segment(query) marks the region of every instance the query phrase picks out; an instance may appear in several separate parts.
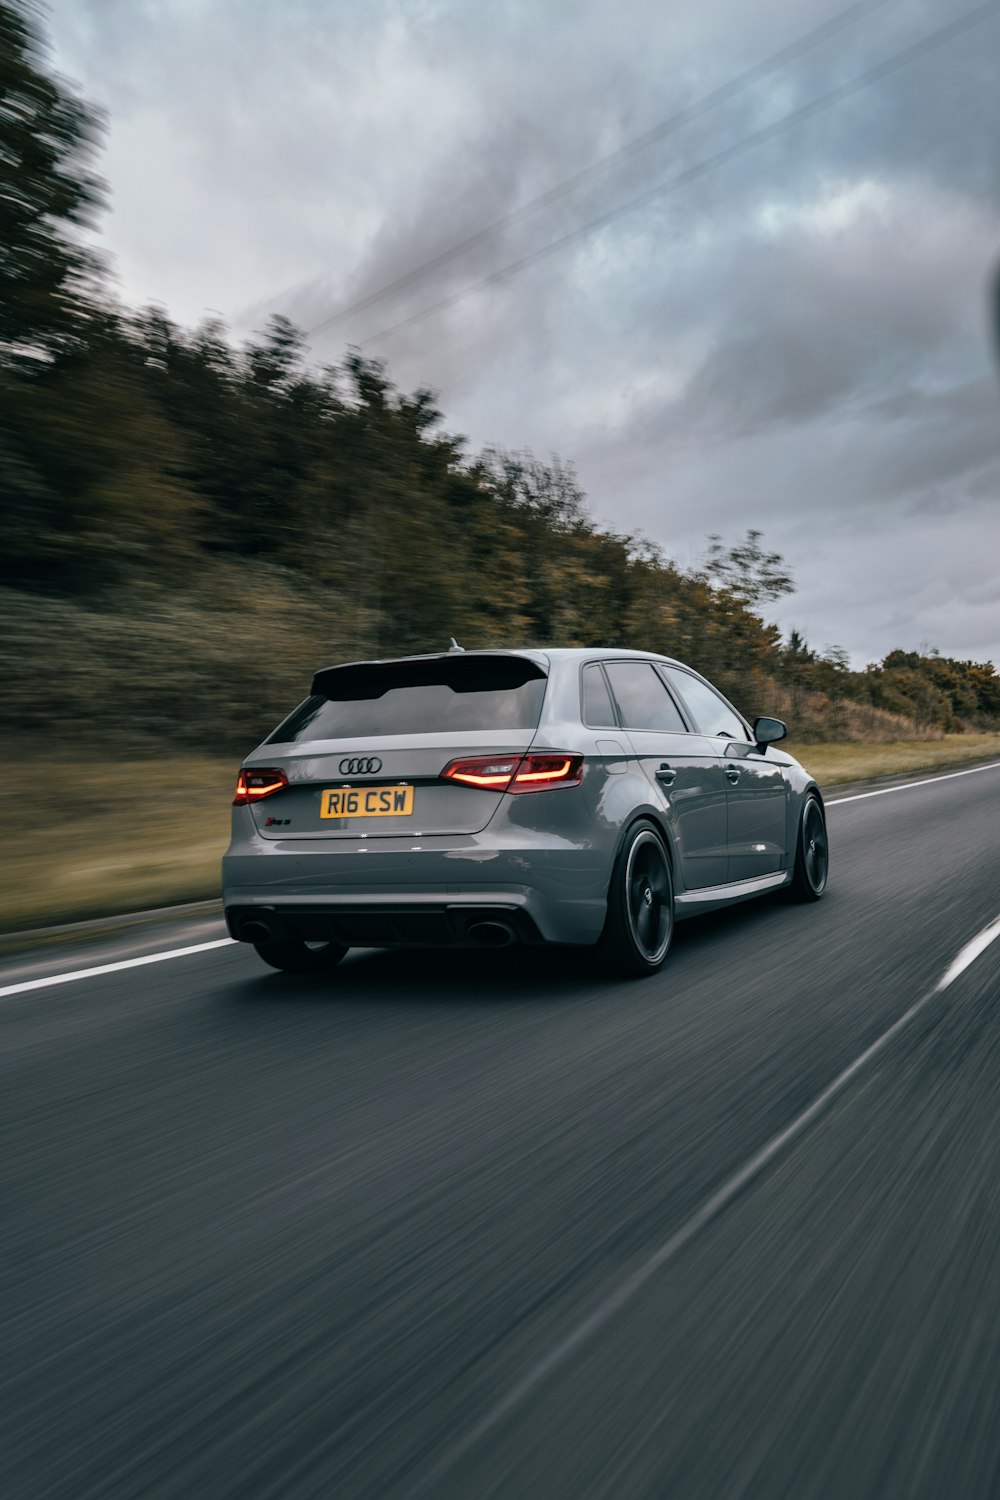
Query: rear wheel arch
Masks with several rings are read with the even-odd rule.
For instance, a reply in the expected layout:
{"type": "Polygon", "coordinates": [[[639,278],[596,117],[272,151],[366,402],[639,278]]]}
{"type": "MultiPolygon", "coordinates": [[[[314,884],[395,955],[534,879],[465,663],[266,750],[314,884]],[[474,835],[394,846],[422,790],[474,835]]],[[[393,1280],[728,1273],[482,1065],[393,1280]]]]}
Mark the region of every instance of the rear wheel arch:
{"type": "Polygon", "coordinates": [[[608,873],[608,884],[610,885],[611,874],[633,830],[638,823],[643,822],[652,824],[663,842],[667,857],[675,893],[683,889],[680,873],[680,863],[671,833],[661,816],[655,808],[647,806],[635,809],[621,830],[608,873]]]}
{"type": "Polygon", "coordinates": [[[675,894],[682,887],[680,861],[674,845],[672,832],[664,819],[658,815],[654,815],[651,820],[654,824],[662,839],[666,852],[675,894]]]}

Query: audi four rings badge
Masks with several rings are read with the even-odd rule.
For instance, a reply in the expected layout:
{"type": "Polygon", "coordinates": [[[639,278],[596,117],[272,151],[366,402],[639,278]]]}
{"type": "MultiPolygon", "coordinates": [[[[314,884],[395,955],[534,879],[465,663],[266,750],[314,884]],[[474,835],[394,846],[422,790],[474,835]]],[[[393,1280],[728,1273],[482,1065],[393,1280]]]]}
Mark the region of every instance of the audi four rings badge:
{"type": "Polygon", "coordinates": [[[377,757],[355,757],[341,760],[338,768],[341,775],[352,775],[375,774],[382,769],[382,760],[377,757]]]}

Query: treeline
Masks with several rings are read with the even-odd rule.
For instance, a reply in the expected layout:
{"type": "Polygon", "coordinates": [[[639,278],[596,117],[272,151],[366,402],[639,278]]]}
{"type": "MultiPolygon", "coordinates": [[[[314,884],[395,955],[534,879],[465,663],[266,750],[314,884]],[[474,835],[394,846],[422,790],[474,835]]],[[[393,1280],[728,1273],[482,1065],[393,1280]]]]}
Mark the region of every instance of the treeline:
{"type": "Polygon", "coordinates": [[[794,630],[781,650],[777,678],[793,691],[793,701],[800,701],[811,692],[834,702],[843,700],[904,718],[922,731],[959,732],[973,728],[993,728],[1000,720],[1000,679],[992,662],[981,663],[944,657],[935,649],[925,653],[893,650],[878,664],[869,664],[863,672],[851,672],[844,654],[835,648],[825,655],[817,655],[794,630]]]}
{"type": "Polygon", "coordinates": [[[277,318],[265,336],[237,351],[216,326],[185,333],[156,310],[135,315],[105,306],[92,309],[73,354],[20,377],[4,410],[2,575],[7,642],[22,654],[5,665],[23,727],[43,731],[57,692],[73,715],[104,722],[112,699],[121,722],[190,739],[224,726],[226,739],[249,732],[258,699],[267,720],[301,692],[314,666],[328,659],[443,649],[452,635],[468,647],[535,642],[633,644],[674,651],[737,693],[771,674],[780,634],[757,614],[748,595],[774,596],[773,565],[752,538],[738,587],[712,575],[732,558],[724,550],[701,571],[683,572],[640,539],[598,529],[570,467],[496,450],[472,456],[443,432],[430,394],[396,392],[382,368],[357,356],[317,373],[306,366],[296,331],[277,318]]]}
{"type": "Polygon", "coordinates": [[[629,645],[668,652],[699,667],[749,713],[784,706],[800,738],[831,732],[884,737],[986,724],[1000,717],[1000,684],[991,666],[897,652],[857,674],[836,651],[820,655],[765,621],[767,606],[793,587],[788,570],[754,530],[734,546],[710,537],[703,566],[684,571],[644,539],[598,528],[569,465],[493,450],[476,455],[444,431],[431,393],[397,391],[382,365],[355,355],[320,371],[308,364],[300,333],[282,317],[240,349],[217,322],[181,330],[158,308],[133,312],[114,303],[103,266],[79,234],[101,210],[104,190],[92,170],[101,121],[46,73],[38,39],[24,10],[0,3],[0,622],[5,699],[14,729],[29,739],[161,740],[235,747],[255,738],[302,692],[315,665],[340,658],[442,649],[454,635],[466,646],[537,643],[629,645]],[[845,714],[843,704],[864,706],[865,716],[845,714]]]}

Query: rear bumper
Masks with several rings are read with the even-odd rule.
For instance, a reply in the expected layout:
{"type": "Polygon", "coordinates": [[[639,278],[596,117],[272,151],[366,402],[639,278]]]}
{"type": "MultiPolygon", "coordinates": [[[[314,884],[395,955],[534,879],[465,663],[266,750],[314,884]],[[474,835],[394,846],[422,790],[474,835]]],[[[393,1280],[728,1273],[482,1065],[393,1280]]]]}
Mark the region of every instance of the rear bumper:
{"type": "Polygon", "coordinates": [[[504,900],[443,903],[437,900],[417,901],[321,901],[306,905],[298,903],[263,903],[226,906],[226,921],[230,935],[239,941],[279,941],[291,939],[338,942],[350,947],[501,947],[513,942],[535,945],[544,941],[531,915],[521,906],[513,904],[505,895],[504,900]]]}
{"type": "Polygon", "coordinates": [[[508,924],[516,942],[583,944],[596,943],[604,923],[609,872],[603,858],[590,846],[541,835],[526,841],[517,848],[488,844],[484,835],[424,839],[416,846],[400,838],[332,846],[317,840],[265,841],[256,837],[236,837],[223,862],[223,897],[230,934],[239,941],[264,941],[256,921],[280,936],[338,940],[349,946],[486,946],[469,929],[478,923],[508,924]]]}

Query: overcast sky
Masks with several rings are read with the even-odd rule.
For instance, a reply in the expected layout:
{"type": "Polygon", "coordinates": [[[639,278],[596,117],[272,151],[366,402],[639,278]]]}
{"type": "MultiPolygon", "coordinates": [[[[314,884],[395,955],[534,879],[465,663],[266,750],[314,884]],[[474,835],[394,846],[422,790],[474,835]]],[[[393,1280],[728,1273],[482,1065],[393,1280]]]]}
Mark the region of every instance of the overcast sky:
{"type": "MultiPolygon", "coordinates": [[[[952,21],[975,0],[885,0],[834,37],[411,286],[312,339],[317,361],[336,361],[350,342],[386,359],[397,384],[437,390],[448,427],[477,448],[492,443],[572,460],[598,521],[618,530],[640,530],[684,565],[697,562],[709,531],[732,539],[753,526],[790,562],[799,590],[773,613],[820,649],[836,642],[860,665],[897,646],[1000,662],[1000,387],[988,335],[987,284],[1000,252],[1000,7],[988,21],[881,81],[524,268],[383,339],[379,332],[686,171],[952,21]]],[[[56,67],[111,116],[104,167],[113,195],[103,234],[129,302],[160,302],[182,323],[220,312],[241,336],[280,310],[308,329],[627,143],[843,10],[842,0],[218,0],[54,0],[49,12],[56,67]]]]}

